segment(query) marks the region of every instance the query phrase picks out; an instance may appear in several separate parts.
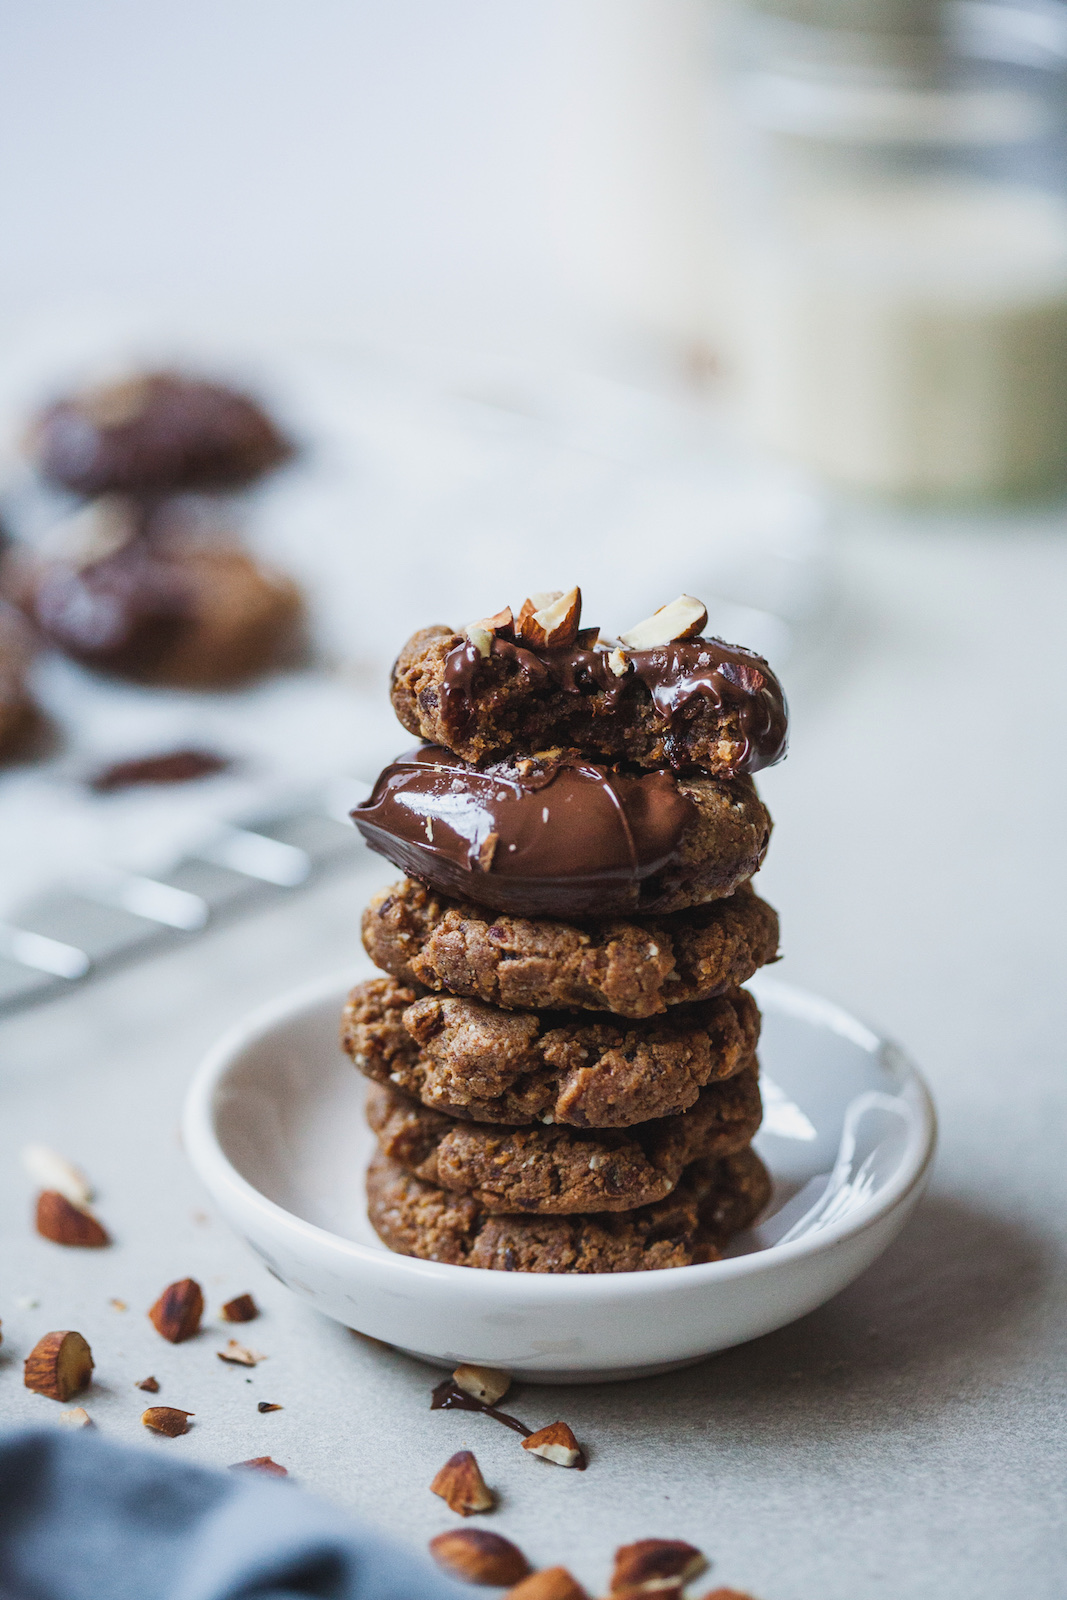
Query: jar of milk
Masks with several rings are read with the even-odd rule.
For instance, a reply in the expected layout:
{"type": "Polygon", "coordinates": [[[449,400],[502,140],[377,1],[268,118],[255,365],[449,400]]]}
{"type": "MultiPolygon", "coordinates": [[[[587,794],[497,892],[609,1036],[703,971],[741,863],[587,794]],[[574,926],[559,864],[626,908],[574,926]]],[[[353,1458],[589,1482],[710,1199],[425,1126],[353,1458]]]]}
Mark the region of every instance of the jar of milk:
{"type": "Polygon", "coordinates": [[[989,498],[1054,492],[1067,485],[1067,7],[1052,0],[1016,5],[993,0],[782,0],[772,9],[750,10],[737,18],[730,77],[737,178],[731,187],[740,265],[734,354],[747,421],[763,441],[851,488],[925,499],[989,498]]]}

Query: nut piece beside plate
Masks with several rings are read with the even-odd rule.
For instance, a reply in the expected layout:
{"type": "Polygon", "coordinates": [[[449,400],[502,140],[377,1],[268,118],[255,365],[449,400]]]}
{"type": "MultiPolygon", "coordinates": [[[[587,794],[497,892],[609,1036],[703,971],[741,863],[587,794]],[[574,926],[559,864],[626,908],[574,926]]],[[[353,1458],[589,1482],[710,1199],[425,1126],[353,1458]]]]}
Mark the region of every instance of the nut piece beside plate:
{"type": "Polygon", "coordinates": [[[447,1531],[430,1540],[429,1549],[434,1559],[453,1574],[470,1583],[498,1587],[514,1585],[530,1574],[530,1566],[523,1554],[512,1542],[497,1534],[481,1530],[464,1528],[447,1531]]]}
{"type": "Polygon", "coordinates": [[[452,1510],[465,1517],[474,1514],[491,1510],[496,1501],[485,1482],[473,1452],[464,1450],[453,1455],[438,1472],[431,1483],[432,1492],[443,1498],[452,1510]]]}

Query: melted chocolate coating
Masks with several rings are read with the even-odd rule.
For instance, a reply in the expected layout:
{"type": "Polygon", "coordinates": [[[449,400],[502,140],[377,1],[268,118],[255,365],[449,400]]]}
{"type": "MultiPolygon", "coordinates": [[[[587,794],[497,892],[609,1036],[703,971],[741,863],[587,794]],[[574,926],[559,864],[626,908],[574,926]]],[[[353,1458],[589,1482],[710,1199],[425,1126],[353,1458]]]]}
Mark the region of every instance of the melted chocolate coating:
{"type": "Polygon", "coordinates": [[[59,562],[44,572],[33,601],[34,618],[46,636],[79,659],[106,664],[134,658],[159,646],[161,637],[193,615],[194,595],[179,561],[166,559],[146,540],[136,539],[115,554],[83,568],[59,562]]]}
{"type": "Polygon", "coordinates": [[[633,907],[632,885],[661,871],[672,859],[697,809],[668,771],[626,775],[576,757],[498,764],[483,771],[470,767],[442,747],[429,744],[400,757],[382,772],[369,799],[352,811],[353,819],[369,846],[404,870],[447,893],[521,916],[598,916],[633,907]]]}
{"type": "MultiPolygon", "coordinates": [[[[535,687],[541,683],[547,692],[601,696],[598,715],[620,713],[634,690],[635,679],[643,684],[660,719],[670,727],[684,720],[686,709],[698,698],[708,699],[717,711],[734,711],[744,739],[743,748],[729,775],[751,774],[782,759],[787,741],[787,709],[781,687],[764,658],[714,637],[683,640],[646,650],[624,651],[631,667],[618,677],[608,664],[608,652],[585,643],[581,634],[574,645],[557,648],[534,648],[498,634],[492,639],[491,656],[509,663],[535,687]]],[[[441,707],[447,723],[462,733],[470,723],[473,691],[484,659],[470,641],[465,640],[449,653],[445,665],[441,707]]],[[[677,765],[686,764],[682,754],[677,765]]]]}

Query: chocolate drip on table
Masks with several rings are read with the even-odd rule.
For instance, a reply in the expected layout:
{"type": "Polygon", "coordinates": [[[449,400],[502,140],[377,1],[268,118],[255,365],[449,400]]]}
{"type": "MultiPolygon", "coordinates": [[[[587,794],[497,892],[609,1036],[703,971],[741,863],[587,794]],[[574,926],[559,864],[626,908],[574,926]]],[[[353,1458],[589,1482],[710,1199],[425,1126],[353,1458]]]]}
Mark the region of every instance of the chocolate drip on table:
{"type": "Polygon", "coordinates": [[[445,891],[521,915],[589,916],[633,907],[633,885],[653,876],[673,860],[686,829],[696,818],[696,808],[667,770],[628,774],[577,757],[529,758],[476,770],[439,746],[424,746],[398,758],[380,774],[371,796],[351,813],[368,844],[411,875],[428,879],[445,891]]]}
{"type": "MultiPolygon", "coordinates": [[[[432,1390],[431,1409],[456,1409],[484,1414],[526,1438],[532,1437],[533,1431],[516,1418],[482,1401],[464,1391],[451,1377],[443,1380],[432,1390]]],[[[583,1451],[574,1466],[583,1472],[588,1465],[583,1451]]]]}
{"type": "MultiPolygon", "coordinates": [[[[599,714],[611,714],[643,684],[659,717],[670,727],[696,698],[708,699],[716,710],[735,712],[745,745],[730,775],[749,774],[778,762],[786,750],[787,716],[782,690],[764,658],[714,637],[677,641],[650,649],[624,651],[630,668],[620,677],[609,666],[609,652],[592,644],[597,630],[586,630],[572,646],[535,648],[495,634],[489,659],[523,676],[534,692],[599,696],[599,714]]],[[[459,732],[464,732],[471,719],[471,696],[487,661],[468,639],[453,647],[445,660],[442,699],[443,717],[459,732]]]]}

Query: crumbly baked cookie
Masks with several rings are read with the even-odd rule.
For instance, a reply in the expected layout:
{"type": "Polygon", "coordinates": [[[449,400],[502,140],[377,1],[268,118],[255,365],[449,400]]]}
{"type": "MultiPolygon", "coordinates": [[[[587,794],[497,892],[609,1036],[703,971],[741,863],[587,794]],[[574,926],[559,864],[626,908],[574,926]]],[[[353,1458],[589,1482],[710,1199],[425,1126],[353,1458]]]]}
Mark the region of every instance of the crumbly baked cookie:
{"type": "Polygon", "coordinates": [[[399,757],[382,771],[369,798],[354,809],[352,818],[371,848],[440,892],[515,915],[568,917],[668,913],[730,894],[758,870],[769,842],[771,822],[751,780],[611,767],[591,762],[575,751],[516,757],[476,769],[439,745],[427,745],[399,757]]]}
{"type": "Polygon", "coordinates": [[[593,920],[575,924],[545,919],[516,918],[438,896],[410,878],[377,893],[363,913],[363,943],[374,964],[402,982],[476,998],[509,1010],[548,1009],[606,1010],[632,1018],[650,1017],[672,1005],[707,999],[748,980],[758,968],[777,958],[778,915],[746,885],[728,898],[664,918],[593,920]]]}
{"type": "Polygon", "coordinates": [[[46,563],[22,577],[23,603],[46,638],[68,655],[98,669],[146,683],[185,687],[216,687],[240,682],[284,661],[297,650],[303,613],[300,591],[288,577],[258,564],[245,551],[200,540],[135,539],[105,558],[84,566],[61,560],[46,563]]]}
{"type": "Polygon", "coordinates": [[[695,1162],[666,1200],[633,1211],[579,1216],[498,1215],[486,1212],[475,1200],[424,1182],[379,1153],[370,1164],[367,1179],[368,1217],[382,1241],[393,1251],[431,1261],[494,1270],[585,1274],[663,1269],[716,1260],[731,1237],[753,1223],[770,1199],[771,1187],[766,1168],[750,1148],[716,1162],[695,1162]]]}
{"type": "Polygon", "coordinates": [[[255,400],[224,386],[166,371],[138,375],[59,400],[42,412],[31,428],[27,446],[42,476],[85,497],[112,492],[146,495],[233,488],[248,484],[293,455],[293,447],[255,400]]]}
{"type": "Polygon", "coordinates": [[[383,1153],[424,1180],[454,1192],[471,1194],[487,1211],[557,1214],[631,1210],[667,1197],[692,1161],[722,1158],[747,1146],[759,1128],[762,1113],[756,1064],[753,1059],[739,1075],[701,1090],[694,1106],[684,1113],[624,1129],[577,1130],[562,1126],[502,1127],[456,1121],[406,1097],[389,1086],[374,1084],[367,1091],[366,1116],[383,1153]]]}
{"type": "Polygon", "coordinates": [[[484,633],[485,654],[471,638],[442,625],[419,630],[403,647],[392,671],[391,696],[398,718],[407,730],[473,763],[515,750],[522,755],[562,746],[647,768],[701,769],[714,775],[735,776],[771,765],[786,753],[787,711],[781,687],[763,658],[714,638],[690,638],[647,649],[607,649],[595,641],[596,628],[561,646],[540,646],[516,638],[510,626],[484,633]]]}
{"type": "Polygon", "coordinates": [[[609,1018],[594,1020],[558,1012],[506,1012],[469,998],[422,994],[390,977],[378,977],[357,985],[350,995],[343,1017],[342,1044],[361,1072],[380,1083],[390,1083],[427,1106],[461,1120],[518,1125],[536,1123],[602,1128],[621,1127],[679,1114],[695,1104],[701,1088],[739,1072],[756,1050],[760,1021],[757,1005],[746,990],[735,989],[708,1001],[672,1008],[664,1016],[629,1024],[609,1018]]]}

